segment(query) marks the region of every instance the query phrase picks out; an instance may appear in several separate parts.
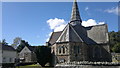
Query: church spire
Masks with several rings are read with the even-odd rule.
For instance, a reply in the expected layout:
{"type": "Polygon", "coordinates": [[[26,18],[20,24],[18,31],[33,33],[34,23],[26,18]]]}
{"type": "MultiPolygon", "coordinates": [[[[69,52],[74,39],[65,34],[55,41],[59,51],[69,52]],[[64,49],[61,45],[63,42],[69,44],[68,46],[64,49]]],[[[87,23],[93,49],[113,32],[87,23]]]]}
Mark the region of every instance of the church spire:
{"type": "Polygon", "coordinates": [[[74,23],[76,22],[76,25],[77,23],[81,23],[82,21],[81,18],[80,18],[79,9],[78,9],[77,1],[76,0],[74,0],[73,7],[72,8],[71,20],[70,21],[71,23],[74,22],[74,23]],[[77,22],[76,21],[77,21],[77,22]]]}

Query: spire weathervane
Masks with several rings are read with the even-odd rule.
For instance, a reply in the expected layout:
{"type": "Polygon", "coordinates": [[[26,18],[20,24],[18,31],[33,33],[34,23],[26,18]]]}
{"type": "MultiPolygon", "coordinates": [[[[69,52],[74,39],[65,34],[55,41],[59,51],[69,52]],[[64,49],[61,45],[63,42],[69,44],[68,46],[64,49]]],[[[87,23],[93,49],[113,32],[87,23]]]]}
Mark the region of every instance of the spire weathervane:
{"type": "Polygon", "coordinates": [[[76,22],[76,25],[77,23],[81,23],[82,21],[80,17],[79,9],[78,9],[77,1],[76,0],[74,0],[74,2],[73,2],[72,13],[71,13],[71,19],[70,22],[74,22],[75,23],[76,22]],[[76,22],[77,21],[77,22],[76,22]]]}

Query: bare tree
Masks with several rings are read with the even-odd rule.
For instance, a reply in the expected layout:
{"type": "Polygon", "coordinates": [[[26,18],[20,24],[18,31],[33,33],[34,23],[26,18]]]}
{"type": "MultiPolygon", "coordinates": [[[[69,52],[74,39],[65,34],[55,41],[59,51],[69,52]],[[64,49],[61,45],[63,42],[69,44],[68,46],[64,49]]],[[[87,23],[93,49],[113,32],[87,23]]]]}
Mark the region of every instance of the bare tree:
{"type": "Polygon", "coordinates": [[[20,45],[22,38],[18,37],[16,37],[13,41],[12,47],[16,48],[15,49],[20,45]]]}

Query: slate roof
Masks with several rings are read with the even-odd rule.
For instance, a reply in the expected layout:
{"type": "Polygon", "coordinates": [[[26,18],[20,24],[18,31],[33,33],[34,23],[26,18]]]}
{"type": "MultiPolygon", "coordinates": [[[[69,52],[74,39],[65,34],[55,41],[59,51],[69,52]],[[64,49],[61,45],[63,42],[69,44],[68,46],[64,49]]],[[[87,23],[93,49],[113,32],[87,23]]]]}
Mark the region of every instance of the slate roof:
{"type": "Polygon", "coordinates": [[[27,46],[30,51],[34,51],[35,50],[35,46],[27,46]]]}
{"type": "Polygon", "coordinates": [[[52,33],[49,41],[48,41],[51,45],[55,43],[59,37],[61,35],[62,31],[58,32],[54,32],[52,33]]]}
{"type": "Polygon", "coordinates": [[[60,36],[56,42],[83,42],[82,38],[81,38],[72,26],[72,25],[68,23],[68,24],[64,29],[60,36]]]}
{"type": "Polygon", "coordinates": [[[6,45],[2,45],[2,50],[12,51],[16,51],[12,46],[6,45]]]}
{"type": "MultiPolygon", "coordinates": [[[[88,38],[95,42],[97,44],[102,44],[110,42],[109,41],[108,35],[108,31],[107,24],[101,24],[103,25],[99,25],[88,27],[86,27],[88,38]]],[[[91,45],[93,43],[92,41],[91,45]]]]}

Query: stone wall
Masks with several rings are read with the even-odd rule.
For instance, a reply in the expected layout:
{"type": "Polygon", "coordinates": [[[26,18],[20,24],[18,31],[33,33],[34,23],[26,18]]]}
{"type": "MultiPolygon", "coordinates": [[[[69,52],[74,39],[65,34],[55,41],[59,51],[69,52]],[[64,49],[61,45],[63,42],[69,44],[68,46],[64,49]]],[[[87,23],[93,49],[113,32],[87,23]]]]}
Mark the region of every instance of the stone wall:
{"type": "Polygon", "coordinates": [[[83,43],[70,43],[70,62],[75,61],[79,61],[88,60],[89,59],[88,54],[88,52],[87,54],[88,50],[87,45],[86,45],[83,43]]]}
{"type": "Polygon", "coordinates": [[[81,62],[67,62],[59,64],[56,65],[55,68],[120,68],[120,63],[116,62],[118,63],[114,62],[93,62],[83,61],[81,62]]]}
{"type": "Polygon", "coordinates": [[[88,52],[90,61],[94,61],[94,62],[99,61],[103,62],[101,61],[107,61],[111,62],[111,56],[110,52],[106,49],[104,49],[108,47],[108,45],[104,45],[100,44],[102,45],[89,45],[91,46],[87,45],[89,46],[88,50],[89,48],[88,52]]]}
{"type": "Polygon", "coordinates": [[[119,62],[120,64],[120,53],[111,53],[112,55],[112,61],[115,62],[119,62]]]}
{"type": "Polygon", "coordinates": [[[74,66],[57,66],[54,68],[120,68],[120,66],[100,66],[94,65],[96,66],[90,65],[76,65],[74,66]]]}

